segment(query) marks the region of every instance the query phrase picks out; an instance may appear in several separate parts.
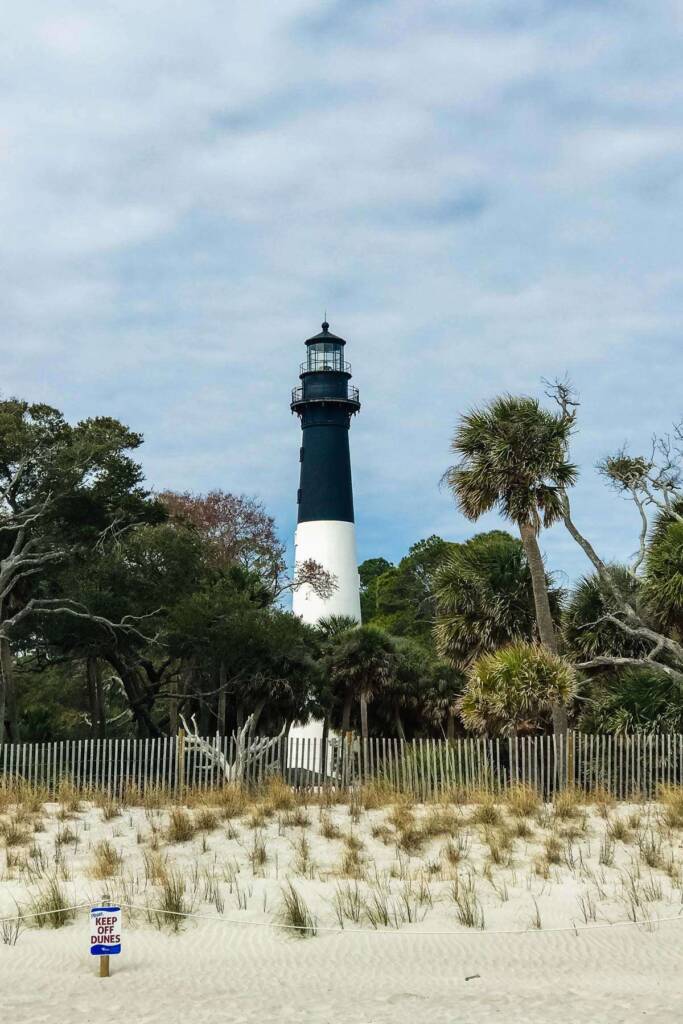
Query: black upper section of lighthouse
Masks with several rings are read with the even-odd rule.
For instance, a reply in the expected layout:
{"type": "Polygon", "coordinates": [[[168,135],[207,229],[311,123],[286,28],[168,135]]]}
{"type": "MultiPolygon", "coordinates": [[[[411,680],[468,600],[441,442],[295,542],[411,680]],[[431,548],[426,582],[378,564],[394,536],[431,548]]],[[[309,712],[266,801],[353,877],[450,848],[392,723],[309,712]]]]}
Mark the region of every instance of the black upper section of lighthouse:
{"type": "Polygon", "coordinates": [[[302,433],[300,486],[298,493],[298,522],[334,520],[353,522],[354,516],[349,444],[349,429],[351,417],[360,409],[358,389],[350,384],[351,367],[343,358],[345,341],[330,332],[328,323],[324,322],[320,333],[306,340],[307,359],[300,367],[301,384],[293,389],[291,408],[301,419],[302,433]]]}

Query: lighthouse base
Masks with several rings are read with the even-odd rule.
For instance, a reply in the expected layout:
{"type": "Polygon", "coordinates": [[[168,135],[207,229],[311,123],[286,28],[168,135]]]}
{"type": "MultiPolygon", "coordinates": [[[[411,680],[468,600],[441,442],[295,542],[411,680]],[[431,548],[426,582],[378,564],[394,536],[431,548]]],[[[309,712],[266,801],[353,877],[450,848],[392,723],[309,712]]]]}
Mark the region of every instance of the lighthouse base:
{"type": "MultiPolygon", "coordinates": [[[[328,598],[321,598],[307,585],[293,592],[293,612],[309,624],[315,624],[322,619],[333,615],[348,616],[361,623],[360,596],[360,580],[358,569],[355,533],[355,524],[351,522],[326,520],[298,523],[295,535],[295,565],[298,566],[312,559],[336,577],[336,588],[328,598]]],[[[320,771],[323,733],[323,721],[310,720],[307,724],[293,727],[290,732],[290,739],[295,744],[291,749],[300,751],[293,757],[298,766],[309,767],[314,771],[320,771]],[[303,754],[310,749],[315,749],[314,763],[307,765],[303,754]]],[[[330,763],[329,756],[325,763],[330,763]]]]}
{"type": "Polygon", "coordinates": [[[360,621],[360,579],[358,571],[355,531],[355,524],[351,522],[324,520],[298,523],[295,535],[295,567],[309,560],[315,561],[336,577],[336,588],[328,598],[321,598],[307,585],[293,592],[293,612],[311,625],[330,615],[345,615],[360,621]]]}

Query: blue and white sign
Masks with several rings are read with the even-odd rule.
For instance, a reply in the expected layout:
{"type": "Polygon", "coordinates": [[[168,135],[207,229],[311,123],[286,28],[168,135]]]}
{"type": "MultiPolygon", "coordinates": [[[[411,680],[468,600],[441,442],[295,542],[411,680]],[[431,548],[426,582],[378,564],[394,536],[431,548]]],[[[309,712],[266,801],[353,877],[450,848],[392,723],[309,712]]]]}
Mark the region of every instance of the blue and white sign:
{"type": "Polygon", "coordinates": [[[121,920],[121,908],[117,906],[101,906],[90,909],[90,951],[92,955],[112,955],[121,953],[121,939],[122,935],[121,920]]]}

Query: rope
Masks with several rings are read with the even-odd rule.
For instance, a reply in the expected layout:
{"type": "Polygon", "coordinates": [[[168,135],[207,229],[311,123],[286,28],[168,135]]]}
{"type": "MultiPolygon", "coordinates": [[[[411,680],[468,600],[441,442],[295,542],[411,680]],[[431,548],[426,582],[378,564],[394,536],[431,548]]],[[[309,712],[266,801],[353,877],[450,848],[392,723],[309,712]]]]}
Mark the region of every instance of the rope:
{"type": "MultiPolygon", "coordinates": [[[[408,933],[414,936],[495,935],[520,935],[535,931],[543,931],[547,933],[592,931],[616,927],[633,926],[649,928],[662,923],[683,921],[683,914],[668,918],[658,918],[648,921],[623,921],[603,924],[587,925],[580,927],[570,926],[542,929],[518,929],[485,931],[485,929],[447,930],[433,930],[408,933]]],[[[226,924],[251,927],[261,927],[301,931],[312,930],[306,926],[288,925],[270,921],[263,922],[242,920],[211,915],[171,911],[145,906],[121,903],[120,906],[128,909],[226,924]]],[[[379,929],[362,927],[345,929],[331,926],[315,926],[315,930],[334,934],[357,933],[398,935],[400,929],[379,929]]]]}
{"type": "MultiPolygon", "coordinates": [[[[488,931],[484,929],[415,931],[408,933],[412,936],[430,936],[523,935],[532,932],[556,933],[571,932],[577,933],[629,926],[648,929],[663,924],[683,921],[683,913],[667,918],[657,918],[641,921],[620,921],[611,923],[577,926],[576,925],[537,929],[530,928],[518,929],[499,929],[488,931]]],[[[116,905],[129,910],[207,921],[216,923],[246,927],[273,928],[280,930],[311,931],[310,927],[284,924],[270,921],[249,921],[191,912],[165,910],[147,905],[139,905],[117,901],[116,905]]],[[[26,919],[67,913],[91,907],[91,903],[81,903],[72,906],[46,911],[23,913],[16,916],[0,918],[0,924],[22,921],[26,919]]],[[[400,929],[380,929],[360,927],[347,929],[330,926],[313,925],[314,931],[335,934],[353,933],[399,935],[400,929]]]]}
{"type": "Polygon", "coordinates": [[[22,921],[29,918],[33,919],[35,918],[67,913],[91,907],[92,903],[82,903],[74,905],[45,911],[23,912],[15,916],[5,917],[0,917],[0,924],[22,921]]]}

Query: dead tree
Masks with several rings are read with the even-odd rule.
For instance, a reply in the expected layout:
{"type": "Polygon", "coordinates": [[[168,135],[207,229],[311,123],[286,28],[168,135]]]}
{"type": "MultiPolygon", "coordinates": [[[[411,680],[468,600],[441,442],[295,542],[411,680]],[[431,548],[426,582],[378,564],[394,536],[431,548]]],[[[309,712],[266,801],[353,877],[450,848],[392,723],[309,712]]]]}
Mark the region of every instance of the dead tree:
{"type": "Polygon", "coordinates": [[[233,783],[242,781],[246,774],[249,764],[260,759],[280,741],[286,730],[286,721],[277,737],[250,737],[256,720],[253,714],[248,717],[243,727],[233,735],[235,742],[234,758],[230,761],[221,748],[221,740],[218,732],[213,740],[200,737],[195,715],[190,717],[191,727],[182,713],[180,717],[185,734],[184,741],[185,752],[196,751],[203,758],[198,768],[204,772],[218,771],[226,783],[233,783]]]}

